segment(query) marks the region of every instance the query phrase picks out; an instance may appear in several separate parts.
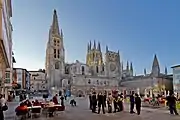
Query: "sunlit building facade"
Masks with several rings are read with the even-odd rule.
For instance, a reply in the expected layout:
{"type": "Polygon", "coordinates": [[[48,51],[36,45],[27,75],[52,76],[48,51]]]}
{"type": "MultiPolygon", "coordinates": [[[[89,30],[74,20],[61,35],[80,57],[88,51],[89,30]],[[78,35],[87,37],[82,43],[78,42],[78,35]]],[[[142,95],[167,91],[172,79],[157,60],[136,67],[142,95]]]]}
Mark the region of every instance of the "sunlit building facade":
{"type": "Polygon", "coordinates": [[[13,59],[12,44],[12,32],[13,30],[10,18],[12,17],[12,11],[11,0],[0,0],[0,84],[1,82],[0,86],[1,86],[0,92],[4,94],[7,94],[8,90],[12,88],[12,82],[13,64],[13,60],[15,63],[14,57],[13,59]]]}
{"type": "Polygon", "coordinates": [[[174,92],[179,93],[180,93],[180,65],[177,65],[172,67],[173,71],[173,86],[174,92]]]}

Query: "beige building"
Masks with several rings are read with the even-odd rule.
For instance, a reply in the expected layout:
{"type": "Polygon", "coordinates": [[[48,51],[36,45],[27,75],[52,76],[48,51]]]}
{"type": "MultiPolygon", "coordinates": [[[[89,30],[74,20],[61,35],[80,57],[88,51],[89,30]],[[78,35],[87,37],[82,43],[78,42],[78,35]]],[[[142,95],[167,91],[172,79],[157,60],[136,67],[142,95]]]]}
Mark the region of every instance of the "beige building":
{"type": "Polygon", "coordinates": [[[26,91],[30,90],[30,75],[29,71],[25,70],[27,69],[21,68],[13,68],[13,83],[17,85],[18,84],[22,87],[18,88],[22,90],[28,90],[26,91]]]}
{"type": "Polygon", "coordinates": [[[47,83],[46,85],[45,75],[45,71],[41,70],[37,71],[29,71],[31,75],[30,80],[30,89],[31,91],[35,91],[46,90],[46,87],[47,83]]]}
{"type": "Polygon", "coordinates": [[[66,63],[65,59],[64,36],[63,35],[62,28],[60,31],[59,28],[57,14],[56,10],[54,10],[53,19],[53,21],[49,31],[49,39],[47,43],[46,54],[46,64],[45,66],[47,77],[46,77],[48,84],[47,84],[49,89],[53,88],[62,89],[70,89],[73,91],[77,92],[84,93],[91,90],[92,89],[117,89],[122,76],[122,73],[126,75],[127,76],[132,76],[133,74],[133,70],[122,70],[122,63],[121,63],[119,51],[116,52],[112,51],[107,47],[106,48],[104,56],[101,49],[101,45],[98,41],[98,44],[95,40],[93,43],[90,41],[87,46],[86,63],[81,62],[77,60],[73,63],[66,63]]]}
{"type": "Polygon", "coordinates": [[[178,93],[179,95],[180,93],[180,65],[177,65],[172,67],[173,71],[173,86],[174,92],[178,93]]]}
{"type": "Polygon", "coordinates": [[[14,60],[12,54],[13,54],[12,51],[12,26],[10,18],[12,17],[12,13],[11,0],[0,0],[0,75],[1,89],[1,93],[6,94],[7,94],[9,88],[10,90],[12,86],[11,82],[12,83],[13,62],[14,60]]]}
{"type": "Polygon", "coordinates": [[[149,94],[154,92],[155,93],[166,92],[167,94],[167,91],[171,91],[173,90],[173,86],[172,77],[171,75],[167,75],[167,70],[166,66],[165,69],[164,73],[162,73],[160,72],[160,68],[158,60],[156,55],[155,54],[153,62],[152,67],[151,73],[149,74],[146,73],[146,68],[144,71],[144,75],[133,76],[129,77],[124,77],[121,82],[120,87],[122,90],[126,90],[127,94],[129,94],[131,90],[132,91],[137,91],[142,94],[144,94],[146,90],[147,94],[149,94]]]}

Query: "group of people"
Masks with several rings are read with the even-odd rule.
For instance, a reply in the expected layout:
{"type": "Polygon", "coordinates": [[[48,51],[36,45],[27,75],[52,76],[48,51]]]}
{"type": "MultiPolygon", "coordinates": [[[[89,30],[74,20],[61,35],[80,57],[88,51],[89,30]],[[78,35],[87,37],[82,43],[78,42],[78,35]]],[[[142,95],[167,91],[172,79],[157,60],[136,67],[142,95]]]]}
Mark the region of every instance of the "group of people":
{"type": "MultiPolygon", "coordinates": [[[[96,92],[91,92],[93,93],[89,95],[89,100],[90,108],[94,114],[95,113],[101,114],[100,113],[102,107],[102,111],[104,115],[105,113],[105,109],[107,105],[107,109],[108,113],[110,113],[114,112],[114,113],[123,111],[124,107],[123,103],[124,99],[123,93],[118,94],[118,93],[116,94],[104,92],[105,93],[99,92],[97,95],[96,92]],[[96,108],[98,107],[98,111],[96,112],[96,108]],[[112,107],[113,108],[115,109],[113,111],[112,107]],[[112,106],[113,104],[113,107],[112,106]]],[[[141,107],[141,100],[140,96],[136,93],[136,95],[133,91],[132,94],[130,96],[130,114],[135,113],[134,111],[134,107],[136,104],[136,110],[138,115],[140,115],[141,107]]]]}
{"type": "Polygon", "coordinates": [[[114,112],[118,112],[123,111],[123,94],[119,94],[115,96],[114,97],[111,93],[107,94],[107,92],[101,93],[103,92],[99,92],[97,95],[96,92],[91,92],[93,93],[89,95],[89,98],[90,108],[94,114],[95,113],[101,114],[100,113],[102,107],[102,111],[104,115],[105,114],[105,110],[106,106],[109,114],[110,113],[112,112],[112,103],[114,106],[114,112]],[[98,111],[96,112],[96,108],[98,107],[98,111]]]}
{"type": "Polygon", "coordinates": [[[170,114],[172,114],[179,115],[176,108],[176,103],[177,99],[172,91],[169,96],[168,95],[166,99],[167,101],[167,105],[169,108],[170,114]]]}
{"type": "Polygon", "coordinates": [[[15,111],[17,116],[19,116],[28,114],[29,119],[30,117],[30,112],[28,108],[28,107],[35,106],[41,106],[41,103],[37,100],[31,102],[28,100],[24,100],[26,101],[22,101],[19,106],[16,107],[15,111]]]}
{"type": "Polygon", "coordinates": [[[133,90],[130,96],[130,112],[131,114],[136,113],[134,111],[134,107],[136,104],[136,110],[138,115],[140,115],[141,109],[141,100],[140,96],[136,93],[135,94],[133,90]]]}
{"type": "MultiPolygon", "coordinates": [[[[46,101],[42,102],[42,101],[40,102],[37,100],[31,102],[28,100],[22,101],[20,104],[15,110],[17,116],[22,116],[27,114],[29,118],[31,116],[30,113],[30,109],[28,109],[28,107],[37,106],[41,106],[41,108],[45,108],[43,107],[48,106],[50,108],[52,108],[53,108],[55,104],[56,105],[60,104],[63,108],[64,106],[64,97],[62,96],[60,96],[60,100],[58,100],[58,96],[57,94],[48,102],[46,101]]],[[[51,109],[49,111],[49,117],[53,117],[54,109],[51,110],[51,109]]],[[[35,117],[38,117],[36,114],[35,117]]]]}

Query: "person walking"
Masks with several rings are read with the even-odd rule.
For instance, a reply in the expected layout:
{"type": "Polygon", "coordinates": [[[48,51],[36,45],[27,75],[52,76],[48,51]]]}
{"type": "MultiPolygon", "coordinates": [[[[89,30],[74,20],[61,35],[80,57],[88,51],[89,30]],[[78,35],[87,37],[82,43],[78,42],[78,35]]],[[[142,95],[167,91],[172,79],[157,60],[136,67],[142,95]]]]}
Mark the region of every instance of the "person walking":
{"type": "Polygon", "coordinates": [[[92,113],[96,113],[97,100],[96,93],[97,92],[93,92],[92,97],[92,113]]]}
{"type": "Polygon", "coordinates": [[[167,102],[169,107],[170,113],[171,114],[179,115],[178,114],[176,107],[176,102],[177,100],[173,93],[169,93],[171,94],[167,97],[167,102]]]}
{"type": "Polygon", "coordinates": [[[107,94],[106,90],[103,95],[104,107],[106,108],[107,95],[107,94]]]}
{"type": "Polygon", "coordinates": [[[114,113],[115,113],[120,111],[118,104],[118,96],[114,96],[113,105],[114,103],[114,113]]]}
{"type": "Polygon", "coordinates": [[[63,94],[60,98],[61,107],[62,106],[64,106],[64,99],[63,94]]]}
{"type": "Polygon", "coordinates": [[[140,97],[136,92],[135,97],[135,101],[137,114],[140,115],[141,109],[141,98],[140,97]]]}
{"type": "Polygon", "coordinates": [[[120,111],[123,111],[123,94],[122,93],[118,95],[118,106],[120,111]]]}
{"type": "Polygon", "coordinates": [[[130,96],[130,112],[131,114],[135,113],[134,110],[135,99],[134,96],[134,91],[132,91],[132,94],[130,96]]]}
{"type": "Polygon", "coordinates": [[[90,92],[89,97],[89,109],[92,110],[92,96],[90,92]]]}
{"type": "Polygon", "coordinates": [[[0,120],[4,120],[4,110],[5,112],[8,108],[7,104],[6,106],[6,101],[3,95],[1,93],[0,96],[0,120]]]}
{"type": "Polygon", "coordinates": [[[111,95],[111,93],[109,93],[108,96],[107,101],[108,109],[108,113],[112,113],[112,105],[113,99],[111,95]]]}
{"type": "Polygon", "coordinates": [[[104,100],[104,95],[100,92],[98,95],[98,114],[100,114],[101,108],[102,107],[103,114],[105,114],[104,105],[105,107],[104,103],[105,105],[104,100]]]}

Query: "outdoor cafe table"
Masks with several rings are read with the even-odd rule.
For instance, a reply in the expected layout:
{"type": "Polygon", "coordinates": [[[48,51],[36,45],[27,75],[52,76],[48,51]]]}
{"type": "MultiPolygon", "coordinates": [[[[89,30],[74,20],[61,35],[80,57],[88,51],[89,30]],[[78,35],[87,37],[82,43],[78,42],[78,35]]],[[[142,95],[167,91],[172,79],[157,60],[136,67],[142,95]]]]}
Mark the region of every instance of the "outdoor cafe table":
{"type": "Polygon", "coordinates": [[[41,108],[41,106],[34,106],[30,107],[26,107],[29,109],[37,108],[41,108]]]}

